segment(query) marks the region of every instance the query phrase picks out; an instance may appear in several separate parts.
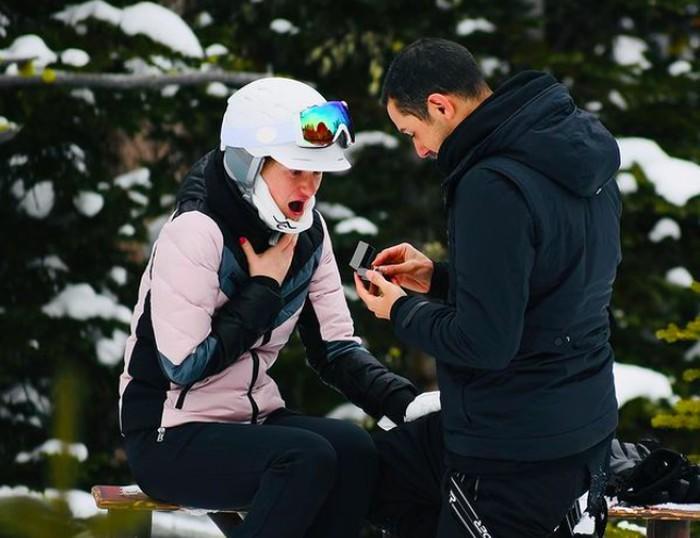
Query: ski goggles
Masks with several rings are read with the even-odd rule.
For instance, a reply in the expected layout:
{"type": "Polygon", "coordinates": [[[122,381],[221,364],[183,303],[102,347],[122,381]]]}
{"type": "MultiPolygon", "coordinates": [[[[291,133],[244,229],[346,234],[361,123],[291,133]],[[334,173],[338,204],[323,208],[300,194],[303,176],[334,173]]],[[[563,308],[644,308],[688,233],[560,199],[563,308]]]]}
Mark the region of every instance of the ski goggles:
{"type": "Polygon", "coordinates": [[[222,126],[221,140],[224,145],[232,147],[251,148],[265,146],[285,145],[292,143],[302,148],[321,148],[328,147],[336,143],[343,148],[349,147],[355,140],[355,133],[347,104],[343,101],[329,101],[322,104],[310,106],[303,110],[289,122],[259,127],[255,129],[237,128],[227,125],[222,126]]]}

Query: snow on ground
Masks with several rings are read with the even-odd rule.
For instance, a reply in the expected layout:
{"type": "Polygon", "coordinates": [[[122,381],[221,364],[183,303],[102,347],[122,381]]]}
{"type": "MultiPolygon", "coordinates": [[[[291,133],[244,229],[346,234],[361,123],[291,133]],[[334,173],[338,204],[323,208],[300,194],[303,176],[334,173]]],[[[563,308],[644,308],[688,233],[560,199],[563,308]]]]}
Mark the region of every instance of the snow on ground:
{"type": "Polygon", "coordinates": [[[8,49],[0,49],[0,57],[34,58],[33,65],[39,68],[42,68],[57,61],[57,56],[55,52],[48,48],[42,38],[34,34],[28,34],[17,37],[8,49]]]}
{"type": "Polygon", "coordinates": [[[57,439],[50,439],[30,452],[21,452],[15,457],[15,462],[21,464],[40,460],[45,456],[64,454],[70,455],[80,462],[84,462],[88,456],[88,451],[86,446],[81,443],[66,443],[57,439]]]}
{"type": "Polygon", "coordinates": [[[74,207],[82,214],[88,217],[92,217],[100,212],[104,205],[104,197],[99,193],[87,191],[80,191],[73,199],[74,207]]]}
{"type": "Polygon", "coordinates": [[[86,283],[67,285],[52,301],[42,307],[42,312],[50,317],[56,318],[63,317],[68,317],[79,320],[84,320],[96,317],[107,319],[113,319],[125,323],[129,323],[131,319],[131,309],[119,304],[113,299],[96,293],[92,287],[86,283]]]}
{"type": "Polygon", "coordinates": [[[365,235],[375,235],[379,232],[377,226],[364,217],[355,216],[337,223],[334,229],[336,234],[346,234],[352,232],[356,232],[365,235]]]}
{"type": "Polygon", "coordinates": [[[648,48],[647,44],[639,38],[626,35],[619,35],[613,39],[613,58],[616,63],[623,66],[637,66],[643,69],[648,69],[651,65],[644,55],[648,48]]]}
{"type": "Polygon", "coordinates": [[[655,243],[662,241],[664,239],[669,237],[676,240],[680,239],[681,235],[681,229],[677,222],[669,218],[661,218],[655,225],[648,236],[651,241],[655,243]]]}
{"type": "Polygon", "coordinates": [[[689,288],[693,282],[693,277],[687,269],[683,267],[676,267],[671,269],[666,273],[665,277],[666,281],[677,286],[689,288]]]}
{"type": "Polygon", "coordinates": [[[126,342],[128,337],[127,333],[118,329],[115,329],[112,334],[112,338],[102,338],[96,342],[96,352],[98,360],[100,363],[106,366],[113,366],[119,364],[123,359],[126,342]]]}
{"type": "Polygon", "coordinates": [[[644,397],[651,400],[666,399],[672,398],[673,394],[670,382],[664,374],[649,369],[634,365],[617,363],[616,361],[613,366],[615,386],[618,402],[618,406],[621,407],[627,402],[639,397],[644,397]]]}
{"type": "Polygon", "coordinates": [[[140,2],[122,9],[117,8],[102,0],[92,0],[81,4],[69,6],[62,11],[53,16],[67,24],[74,26],[89,18],[95,18],[119,27],[127,35],[141,34],[186,56],[201,58],[205,55],[196,36],[184,20],[171,10],[152,2],[140,2]]]}
{"type": "Polygon", "coordinates": [[[493,33],[496,28],[494,24],[483,18],[478,18],[474,19],[470,18],[465,18],[458,23],[456,29],[456,33],[461,36],[466,36],[478,31],[489,33],[493,33]]]}
{"type": "Polygon", "coordinates": [[[677,206],[684,206],[689,199],[700,194],[700,165],[684,160],[668,156],[653,140],[641,138],[618,138],[621,155],[621,169],[629,169],[635,162],[643,169],[646,176],[654,185],[657,193],[671,203],[677,206]]]}

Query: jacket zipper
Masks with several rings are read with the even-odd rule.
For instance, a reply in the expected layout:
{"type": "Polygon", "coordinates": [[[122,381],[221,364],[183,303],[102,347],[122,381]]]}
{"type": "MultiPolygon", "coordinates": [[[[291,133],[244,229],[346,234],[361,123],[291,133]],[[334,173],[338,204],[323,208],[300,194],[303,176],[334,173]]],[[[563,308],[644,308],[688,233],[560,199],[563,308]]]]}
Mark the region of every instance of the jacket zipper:
{"type": "Polygon", "coordinates": [[[175,407],[177,409],[182,409],[184,402],[185,398],[187,394],[194,384],[194,382],[193,382],[184,386],[179,395],[175,407]]]}
{"type": "Polygon", "coordinates": [[[157,430],[157,437],[156,442],[159,443],[163,442],[166,428],[161,426],[157,430]]]}
{"type": "Polygon", "coordinates": [[[257,418],[259,413],[259,409],[257,404],[254,399],[252,393],[258,376],[259,370],[259,358],[257,354],[254,350],[250,350],[253,362],[253,369],[251,382],[248,390],[247,395],[251,405],[252,411],[251,424],[257,424],[257,418]]]}

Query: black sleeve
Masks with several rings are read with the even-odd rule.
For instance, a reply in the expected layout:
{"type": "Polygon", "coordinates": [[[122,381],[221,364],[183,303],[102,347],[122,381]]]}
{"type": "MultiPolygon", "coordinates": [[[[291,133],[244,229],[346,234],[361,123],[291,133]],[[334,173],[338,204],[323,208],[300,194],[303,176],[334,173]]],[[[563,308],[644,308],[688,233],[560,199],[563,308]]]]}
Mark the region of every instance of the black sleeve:
{"type": "Polygon", "coordinates": [[[455,283],[456,301],[454,305],[443,305],[415,296],[401,298],[393,305],[390,317],[398,338],[405,343],[416,346],[442,362],[457,368],[480,369],[501,369],[506,367],[518,351],[523,328],[525,311],[529,297],[529,279],[535,256],[535,238],[534,223],[525,199],[516,186],[508,179],[498,174],[487,172],[472,181],[462,181],[458,187],[454,202],[455,234],[455,283]]]}
{"type": "Polygon", "coordinates": [[[283,306],[283,302],[279,284],[274,279],[264,276],[254,276],[247,282],[245,286],[216,313],[212,321],[212,332],[218,340],[217,348],[210,360],[202,378],[218,373],[232,364],[264,334],[271,329],[274,321],[283,306]]]}
{"type": "Polygon", "coordinates": [[[447,262],[433,262],[433,272],[429,291],[426,295],[431,298],[443,301],[447,300],[449,285],[449,267],[447,262]]]}
{"type": "Polygon", "coordinates": [[[404,421],[405,409],[418,392],[409,380],[391,372],[363,347],[351,340],[327,342],[322,339],[319,323],[311,301],[307,300],[300,317],[298,329],[306,350],[308,363],[319,375],[323,381],[343,394],[346,398],[376,419],[385,415],[398,424],[404,421]]]}

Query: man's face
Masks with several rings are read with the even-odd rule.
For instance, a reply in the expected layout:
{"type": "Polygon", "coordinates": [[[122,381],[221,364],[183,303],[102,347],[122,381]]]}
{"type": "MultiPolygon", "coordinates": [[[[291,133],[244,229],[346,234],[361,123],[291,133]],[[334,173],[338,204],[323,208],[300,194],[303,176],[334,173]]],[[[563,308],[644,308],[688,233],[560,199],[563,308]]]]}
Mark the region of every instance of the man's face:
{"type": "Polygon", "coordinates": [[[315,195],[319,188],[322,180],[322,172],[291,170],[273,159],[269,158],[265,162],[261,174],[266,182],[272,197],[285,216],[293,220],[299,220],[303,215],[308,201],[315,195]]]}
{"type": "Polygon", "coordinates": [[[403,114],[397,107],[393,99],[389,99],[387,106],[387,112],[398,131],[410,137],[413,143],[415,151],[420,158],[436,158],[441,145],[452,129],[439,114],[435,115],[428,108],[429,118],[425,120],[411,114],[403,114]]]}

